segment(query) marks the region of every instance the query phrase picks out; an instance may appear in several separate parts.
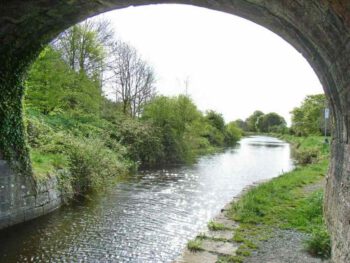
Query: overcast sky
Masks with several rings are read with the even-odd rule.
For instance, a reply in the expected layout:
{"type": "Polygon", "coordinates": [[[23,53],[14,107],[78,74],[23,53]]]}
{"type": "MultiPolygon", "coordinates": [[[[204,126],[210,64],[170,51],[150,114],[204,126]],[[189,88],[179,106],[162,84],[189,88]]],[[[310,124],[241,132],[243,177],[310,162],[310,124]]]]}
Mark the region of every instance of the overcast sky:
{"type": "Polygon", "coordinates": [[[197,7],[181,5],[152,5],[154,6],[135,7],[114,11],[101,15],[111,21],[117,36],[133,45],[148,62],[154,67],[157,77],[157,89],[160,94],[169,95],[175,95],[186,92],[186,82],[188,78],[188,87],[187,92],[202,111],[212,109],[222,113],[227,122],[238,118],[245,119],[255,110],[260,110],[266,113],[274,111],[282,115],[290,123],[290,111],[301,102],[306,95],[319,93],[323,92],[320,82],[307,61],[290,45],[274,33],[258,25],[244,19],[232,15],[197,7]]]}

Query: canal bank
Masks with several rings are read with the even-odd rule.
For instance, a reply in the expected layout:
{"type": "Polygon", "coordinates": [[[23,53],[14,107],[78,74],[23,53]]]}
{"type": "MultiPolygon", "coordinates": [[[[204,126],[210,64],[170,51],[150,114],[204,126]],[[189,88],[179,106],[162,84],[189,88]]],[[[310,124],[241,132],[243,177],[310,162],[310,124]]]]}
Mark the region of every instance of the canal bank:
{"type": "Polygon", "coordinates": [[[290,137],[289,141],[294,140],[293,144],[297,155],[304,159],[307,151],[311,149],[310,153],[315,157],[311,163],[298,167],[292,171],[270,180],[247,188],[229,204],[212,221],[208,223],[208,227],[193,240],[188,243],[187,248],[178,262],[204,262],[208,263],[215,262],[245,262],[250,263],[279,262],[283,263],[326,262],[330,254],[330,242],[324,223],[322,210],[324,179],[328,165],[328,155],[322,143],[322,138],[295,138],[290,137]],[[314,155],[315,147],[320,147],[318,156],[314,155]]]}
{"type": "Polygon", "coordinates": [[[196,164],[165,169],[145,171],[137,176],[125,182],[121,182],[108,192],[94,196],[90,199],[60,209],[48,215],[0,233],[0,262],[31,262],[31,258],[36,262],[74,262],[78,261],[93,262],[172,262],[177,258],[188,241],[197,235],[210,219],[214,217],[220,210],[227,203],[245,187],[257,181],[274,177],[293,168],[289,144],[270,137],[259,137],[243,138],[240,144],[221,153],[201,157],[196,164]]]}

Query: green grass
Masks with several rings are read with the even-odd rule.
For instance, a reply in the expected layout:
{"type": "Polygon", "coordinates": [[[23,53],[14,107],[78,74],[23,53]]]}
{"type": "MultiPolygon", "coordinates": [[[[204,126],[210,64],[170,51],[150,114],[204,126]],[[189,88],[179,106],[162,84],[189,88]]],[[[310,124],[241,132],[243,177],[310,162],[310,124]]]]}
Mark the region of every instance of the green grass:
{"type": "Polygon", "coordinates": [[[244,257],[242,256],[236,255],[238,256],[220,256],[217,262],[218,263],[243,263],[244,257]]]}
{"type": "Polygon", "coordinates": [[[36,179],[41,180],[45,179],[49,174],[54,175],[54,174],[58,168],[59,169],[69,166],[68,165],[67,157],[61,154],[52,154],[44,153],[44,154],[37,150],[31,150],[31,157],[33,168],[33,169],[36,179]]]}
{"type": "Polygon", "coordinates": [[[318,150],[318,157],[316,161],[305,166],[301,166],[270,181],[262,184],[252,189],[242,196],[238,202],[234,203],[229,211],[229,216],[240,223],[239,227],[235,232],[233,240],[242,244],[239,249],[239,256],[246,256],[250,250],[256,249],[260,240],[267,240],[271,235],[274,228],[287,229],[292,229],[304,232],[310,234],[311,238],[305,242],[306,248],[311,254],[326,258],[330,256],[330,244],[329,237],[326,230],[323,217],[323,189],[317,189],[313,191],[305,190],[305,187],[321,181],[324,177],[327,171],[328,166],[329,146],[324,144],[322,137],[316,137],[302,138],[289,136],[287,140],[293,143],[295,149],[304,151],[312,148],[318,150]]]}
{"type": "MultiPolygon", "coordinates": [[[[312,163],[316,163],[322,160],[329,158],[330,150],[329,144],[325,144],[325,138],[321,136],[298,137],[290,135],[281,135],[277,137],[282,139],[291,143],[292,145],[292,154],[293,156],[299,164],[304,165],[312,163]]],[[[328,138],[328,142],[332,139],[328,138]]]]}
{"type": "Polygon", "coordinates": [[[329,258],[331,254],[331,244],[329,235],[327,231],[324,227],[321,226],[320,228],[315,228],[311,236],[308,240],[305,241],[305,245],[307,249],[311,255],[325,259],[329,258]]]}
{"type": "Polygon", "coordinates": [[[226,227],[224,224],[216,222],[211,220],[208,224],[207,227],[208,225],[209,230],[216,231],[224,230],[228,230],[231,228],[226,227]]]}
{"type": "Polygon", "coordinates": [[[193,240],[190,240],[187,244],[187,248],[192,252],[196,252],[201,251],[203,250],[202,245],[202,240],[198,238],[197,238],[193,240]]]}
{"type": "MultiPolygon", "coordinates": [[[[326,172],[328,165],[328,161],[324,161],[318,164],[314,164],[301,168],[296,168],[293,172],[286,173],[281,176],[250,190],[236,203],[231,208],[230,213],[233,219],[240,222],[245,223],[257,224],[262,223],[270,225],[275,224],[281,225],[292,224],[295,226],[297,224],[294,219],[298,206],[302,205],[304,198],[301,190],[303,186],[309,185],[322,179],[326,172]]],[[[304,227],[308,227],[307,226],[304,222],[304,227]]]]}

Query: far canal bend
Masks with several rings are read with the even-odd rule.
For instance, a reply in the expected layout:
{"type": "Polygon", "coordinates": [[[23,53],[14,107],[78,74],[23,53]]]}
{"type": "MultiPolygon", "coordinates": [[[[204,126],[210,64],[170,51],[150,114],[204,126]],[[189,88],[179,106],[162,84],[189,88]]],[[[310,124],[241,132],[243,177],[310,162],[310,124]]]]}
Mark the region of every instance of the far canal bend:
{"type": "Polygon", "coordinates": [[[274,177],[293,168],[289,144],[274,138],[261,136],[243,138],[237,146],[213,155],[201,157],[196,164],[192,165],[153,171],[145,171],[129,181],[117,184],[110,192],[87,201],[63,208],[53,213],[33,221],[0,232],[0,262],[12,263],[19,262],[171,262],[178,257],[188,240],[197,235],[210,219],[214,217],[226,204],[246,186],[258,181],[274,177]]]}

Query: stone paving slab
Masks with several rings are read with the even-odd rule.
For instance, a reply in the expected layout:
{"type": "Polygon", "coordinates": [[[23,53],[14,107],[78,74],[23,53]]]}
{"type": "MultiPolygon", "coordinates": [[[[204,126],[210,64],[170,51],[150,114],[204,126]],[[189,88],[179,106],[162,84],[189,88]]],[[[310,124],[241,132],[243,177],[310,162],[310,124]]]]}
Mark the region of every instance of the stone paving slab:
{"type": "Polygon", "coordinates": [[[221,239],[232,240],[233,236],[233,231],[231,230],[221,230],[219,231],[209,231],[206,233],[204,234],[208,237],[214,239],[221,239]]]}
{"type": "Polygon", "coordinates": [[[202,244],[202,248],[207,251],[214,253],[226,255],[234,255],[238,247],[233,244],[234,243],[227,242],[208,240],[210,239],[206,240],[203,240],[202,244]]]}
{"type": "Polygon", "coordinates": [[[193,252],[186,250],[183,254],[182,258],[178,261],[174,262],[175,263],[216,263],[218,259],[218,256],[207,251],[193,252]]]}

